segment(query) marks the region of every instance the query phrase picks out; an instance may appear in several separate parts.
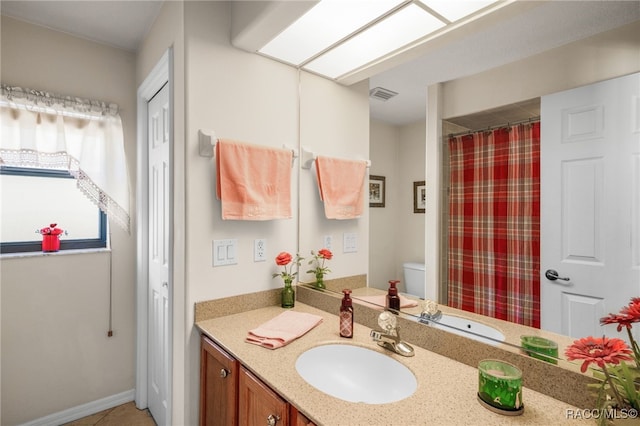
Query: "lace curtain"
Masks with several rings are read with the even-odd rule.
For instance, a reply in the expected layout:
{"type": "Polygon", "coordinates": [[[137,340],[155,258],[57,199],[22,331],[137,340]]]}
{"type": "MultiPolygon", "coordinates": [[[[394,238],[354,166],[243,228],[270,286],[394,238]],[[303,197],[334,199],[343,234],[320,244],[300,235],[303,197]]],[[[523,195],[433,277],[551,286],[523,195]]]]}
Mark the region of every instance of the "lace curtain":
{"type": "Polygon", "coordinates": [[[107,215],[129,232],[130,228],[128,171],[125,156],[123,131],[117,105],[70,97],[63,97],[40,91],[2,85],[0,101],[0,164],[7,166],[68,170],[76,179],[78,188],[107,215]]]}

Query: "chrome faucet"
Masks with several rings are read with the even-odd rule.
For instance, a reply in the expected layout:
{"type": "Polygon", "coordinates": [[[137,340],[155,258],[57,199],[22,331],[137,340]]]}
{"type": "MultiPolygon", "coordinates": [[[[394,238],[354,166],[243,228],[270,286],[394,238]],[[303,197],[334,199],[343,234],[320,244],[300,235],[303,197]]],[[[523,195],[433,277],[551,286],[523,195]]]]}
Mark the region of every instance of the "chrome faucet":
{"type": "Polygon", "coordinates": [[[399,333],[399,328],[396,324],[396,320],[395,316],[386,311],[379,315],[378,322],[384,331],[371,330],[370,335],[377,344],[400,355],[408,357],[414,356],[414,348],[407,343],[401,340],[399,333]]]}
{"type": "Polygon", "coordinates": [[[442,316],[442,312],[438,308],[437,303],[431,300],[425,300],[423,304],[423,309],[419,318],[419,322],[427,324],[430,322],[438,322],[442,316]]]}

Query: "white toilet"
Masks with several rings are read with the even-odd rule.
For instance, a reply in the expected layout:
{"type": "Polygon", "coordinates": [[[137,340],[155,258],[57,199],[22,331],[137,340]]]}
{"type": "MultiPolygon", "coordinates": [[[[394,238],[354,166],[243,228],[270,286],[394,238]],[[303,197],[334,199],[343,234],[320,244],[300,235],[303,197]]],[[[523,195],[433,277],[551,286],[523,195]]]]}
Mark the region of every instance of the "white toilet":
{"type": "Polygon", "coordinates": [[[417,296],[423,300],[425,297],[425,264],[410,262],[403,263],[404,281],[406,293],[417,296]]]}

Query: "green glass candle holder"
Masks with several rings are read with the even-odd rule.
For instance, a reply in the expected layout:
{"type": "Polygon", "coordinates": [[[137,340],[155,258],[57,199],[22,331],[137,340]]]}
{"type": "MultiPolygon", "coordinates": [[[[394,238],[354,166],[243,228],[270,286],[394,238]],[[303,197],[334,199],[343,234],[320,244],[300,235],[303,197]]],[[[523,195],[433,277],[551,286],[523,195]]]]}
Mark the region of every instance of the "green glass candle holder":
{"type": "Polygon", "coordinates": [[[521,346],[527,355],[540,360],[554,364],[557,364],[558,354],[558,346],[556,342],[539,336],[521,336],[521,346]]]}
{"type": "Polygon", "coordinates": [[[524,407],[522,401],[522,372],[518,368],[511,364],[506,362],[492,359],[487,359],[479,362],[478,368],[479,372],[478,400],[486,407],[493,411],[501,414],[514,415],[522,414],[524,407]]]}

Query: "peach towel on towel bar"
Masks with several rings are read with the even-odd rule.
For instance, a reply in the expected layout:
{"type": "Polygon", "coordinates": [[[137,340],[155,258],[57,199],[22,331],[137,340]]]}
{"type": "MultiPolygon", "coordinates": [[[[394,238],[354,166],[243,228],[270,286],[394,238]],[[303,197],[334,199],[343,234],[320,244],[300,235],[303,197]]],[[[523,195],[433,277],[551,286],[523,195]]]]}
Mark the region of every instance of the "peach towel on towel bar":
{"type": "Polygon", "coordinates": [[[291,208],[291,178],[292,158],[293,154],[291,150],[279,149],[263,146],[246,144],[228,140],[219,140],[215,146],[216,172],[217,176],[216,193],[217,198],[221,200],[222,210],[222,219],[237,220],[260,220],[287,219],[292,217],[291,208]]]}
{"type": "Polygon", "coordinates": [[[286,311],[257,327],[249,331],[246,340],[249,343],[257,344],[270,349],[276,349],[286,345],[292,341],[305,334],[322,322],[322,317],[307,313],[292,311],[286,311]]]}
{"type": "Polygon", "coordinates": [[[364,184],[366,176],[367,165],[366,161],[348,160],[318,156],[316,160],[316,172],[320,196],[324,203],[325,215],[327,219],[352,219],[360,217],[363,211],[364,198],[364,184]]]}

